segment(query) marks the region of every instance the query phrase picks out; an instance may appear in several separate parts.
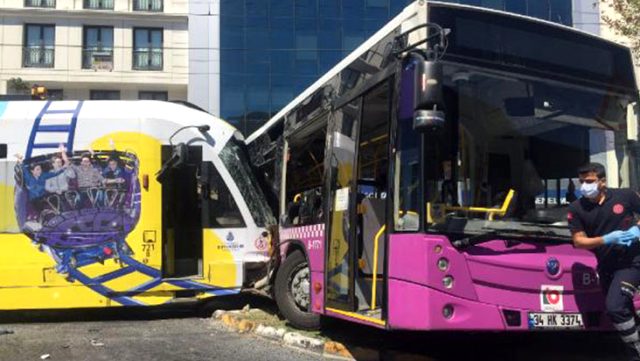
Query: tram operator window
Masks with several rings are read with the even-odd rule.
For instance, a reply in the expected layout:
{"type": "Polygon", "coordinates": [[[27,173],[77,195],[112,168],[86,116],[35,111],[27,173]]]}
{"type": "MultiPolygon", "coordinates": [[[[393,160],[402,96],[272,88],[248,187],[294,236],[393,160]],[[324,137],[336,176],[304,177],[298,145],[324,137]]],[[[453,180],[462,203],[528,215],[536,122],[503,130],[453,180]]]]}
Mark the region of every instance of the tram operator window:
{"type": "Polygon", "coordinates": [[[245,227],[244,221],[237,205],[224,181],[215,167],[212,162],[203,162],[200,171],[198,186],[198,193],[202,200],[203,224],[203,228],[230,228],[245,227]]]}

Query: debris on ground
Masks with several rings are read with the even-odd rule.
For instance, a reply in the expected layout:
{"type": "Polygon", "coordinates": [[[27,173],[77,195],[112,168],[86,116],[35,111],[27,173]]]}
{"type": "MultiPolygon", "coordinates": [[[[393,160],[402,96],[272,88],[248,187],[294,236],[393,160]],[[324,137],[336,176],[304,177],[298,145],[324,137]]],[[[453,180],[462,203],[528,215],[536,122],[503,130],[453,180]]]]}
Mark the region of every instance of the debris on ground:
{"type": "Polygon", "coordinates": [[[5,335],[14,334],[14,331],[13,330],[5,329],[0,329],[0,335],[5,335]]]}
{"type": "Polygon", "coordinates": [[[95,339],[91,339],[90,342],[92,346],[97,347],[101,347],[105,345],[104,343],[99,341],[95,339]]]}
{"type": "Polygon", "coordinates": [[[45,360],[50,359],[51,355],[49,354],[44,354],[40,356],[40,358],[41,360],[45,360]]]}

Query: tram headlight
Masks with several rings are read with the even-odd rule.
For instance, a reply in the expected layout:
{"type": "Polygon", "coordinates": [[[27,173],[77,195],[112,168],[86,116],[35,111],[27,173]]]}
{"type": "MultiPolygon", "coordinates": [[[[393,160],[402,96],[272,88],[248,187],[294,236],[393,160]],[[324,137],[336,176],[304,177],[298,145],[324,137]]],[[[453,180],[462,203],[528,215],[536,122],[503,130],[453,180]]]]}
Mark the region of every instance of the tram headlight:
{"type": "Polygon", "coordinates": [[[438,259],[437,264],[438,269],[443,272],[447,271],[449,267],[449,262],[447,258],[446,258],[443,257],[438,259]]]}
{"type": "Polygon", "coordinates": [[[452,276],[448,275],[442,279],[443,286],[448,289],[450,289],[453,287],[454,283],[454,279],[452,276]]]}
{"type": "Polygon", "coordinates": [[[452,305],[445,305],[442,310],[442,314],[445,319],[451,319],[454,313],[454,309],[452,305]]]}

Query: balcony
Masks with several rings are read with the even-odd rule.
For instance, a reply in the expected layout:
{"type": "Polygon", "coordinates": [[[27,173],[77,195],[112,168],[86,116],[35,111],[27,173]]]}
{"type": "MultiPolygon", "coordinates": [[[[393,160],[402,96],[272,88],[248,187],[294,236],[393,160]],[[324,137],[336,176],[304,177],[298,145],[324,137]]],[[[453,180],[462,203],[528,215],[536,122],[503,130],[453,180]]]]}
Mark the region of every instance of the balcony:
{"type": "Polygon", "coordinates": [[[134,0],[133,5],[133,10],[136,11],[161,12],[163,11],[163,0],[134,0]]]}
{"type": "Polygon", "coordinates": [[[55,8],[56,4],[55,0],[25,0],[24,5],[26,7],[51,8],[55,8]]]}
{"type": "Polygon", "coordinates": [[[41,47],[23,47],[23,67],[42,68],[54,68],[54,58],[55,50],[53,47],[49,48],[41,47]]]}
{"type": "Polygon", "coordinates": [[[148,50],[133,50],[133,70],[163,70],[163,53],[162,49],[150,49],[148,50]]]}
{"type": "Polygon", "coordinates": [[[98,70],[109,71],[113,70],[113,49],[101,49],[97,50],[93,49],[90,50],[86,49],[83,50],[82,67],[84,69],[92,69],[98,71],[98,70]]]}
{"type": "Polygon", "coordinates": [[[87,9],[94,9],[113,10],[114,8],[114,1],[112,0],[84,0],[84,8],[87,9]]]}

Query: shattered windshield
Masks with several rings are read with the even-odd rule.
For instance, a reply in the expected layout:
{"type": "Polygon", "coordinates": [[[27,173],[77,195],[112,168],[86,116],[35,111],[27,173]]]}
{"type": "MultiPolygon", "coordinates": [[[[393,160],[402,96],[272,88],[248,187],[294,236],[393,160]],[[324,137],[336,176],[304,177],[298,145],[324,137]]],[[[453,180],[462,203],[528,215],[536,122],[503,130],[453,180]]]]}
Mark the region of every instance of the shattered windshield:
{"type": "Polygon", "coordinates": [[[246,149],[239,142],[232,138],[220,153],[220,157],[237,185],[255,221],[257,226],[271,225],[276,223],[268,205],[262,192],[258,187],[258,183],[249,167],[249,160],[246,154],[246,149]]]}
{"type": "Polygon", "coordinates": [[[445,66],[445,82],[444,93],[447,117],[445,129],[425,134],[425,193],[427,197],[427,222],[430,228],[479,231],[490,229],[514,231],[530,229],[534,233],[543,229],[558,228],[558,235],[568,236],[566,214],[568,204],[580,197],[576,169],[587,162],[599,162],[606,166],[608,187],[636,187],[637,178],[635,160],[630,159],[628,128],[633,138],[638,133],[635,118],[629,117],[631,124],[627,124],[627,110],[632,99],[609,93],[599,93],[543,82],[486,74],[454,66],[445,66]]]}

